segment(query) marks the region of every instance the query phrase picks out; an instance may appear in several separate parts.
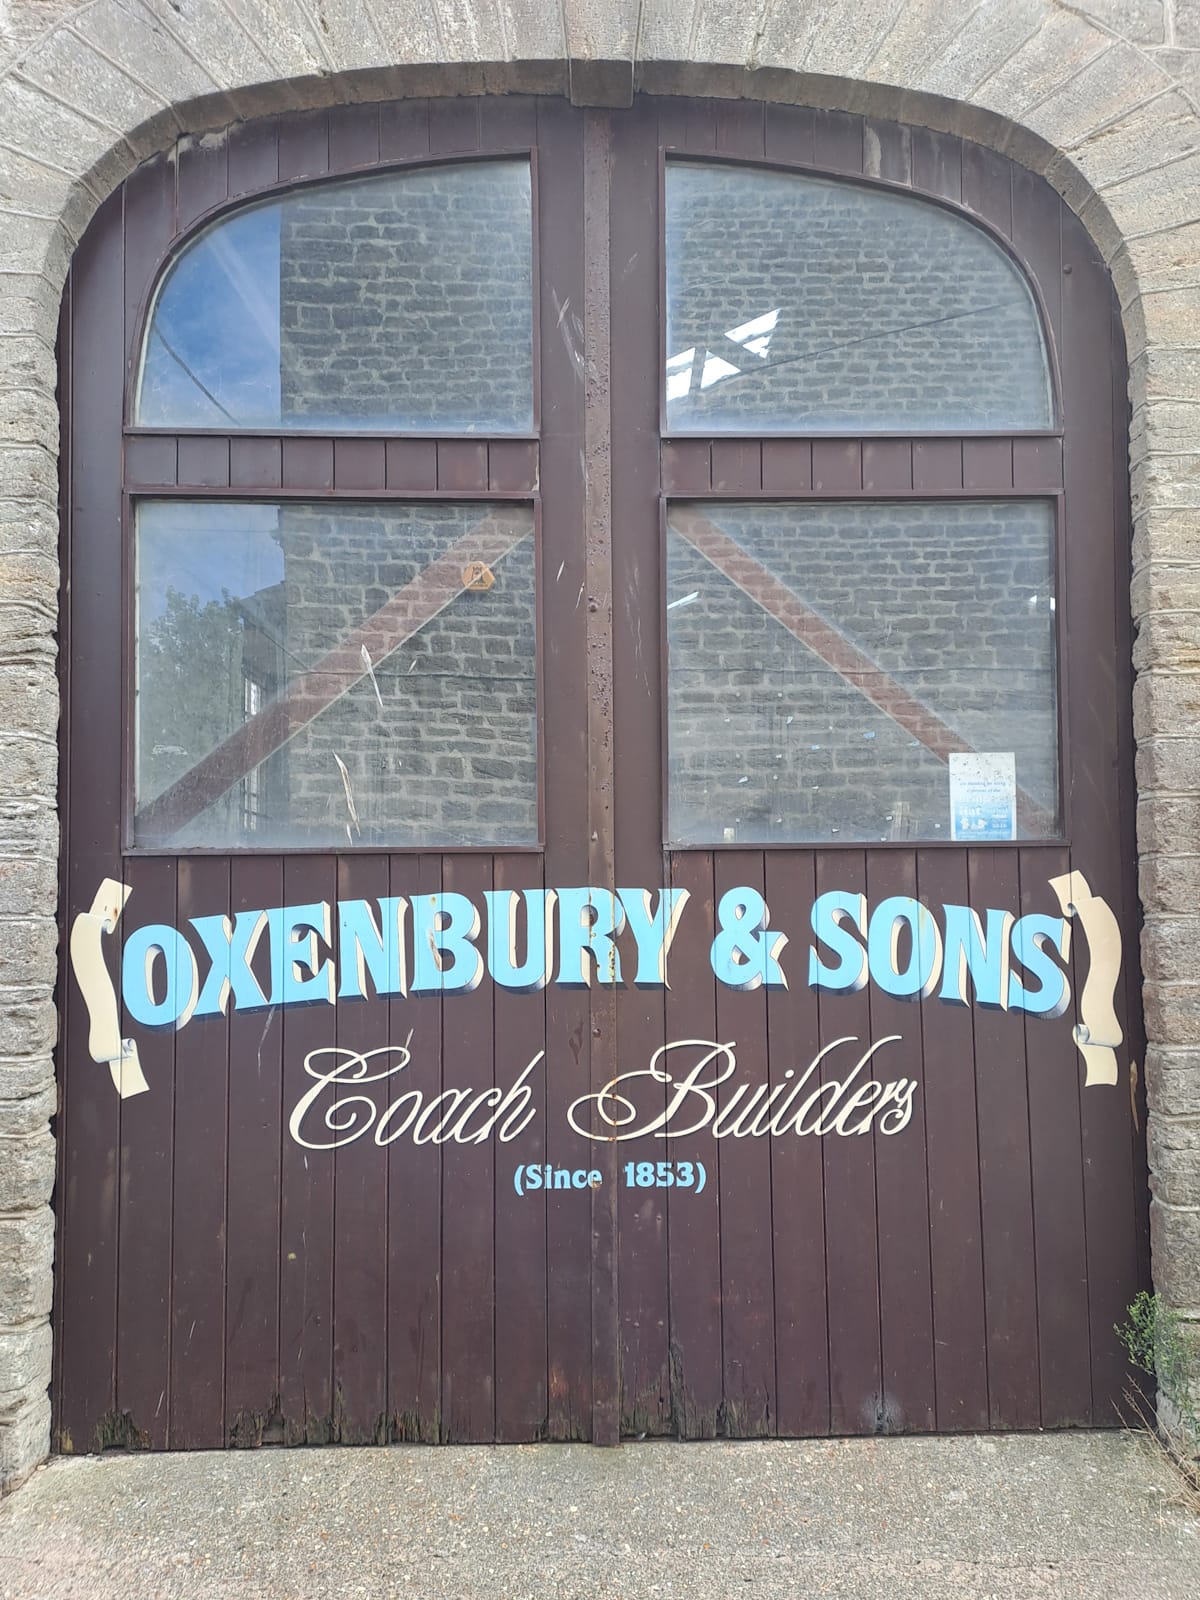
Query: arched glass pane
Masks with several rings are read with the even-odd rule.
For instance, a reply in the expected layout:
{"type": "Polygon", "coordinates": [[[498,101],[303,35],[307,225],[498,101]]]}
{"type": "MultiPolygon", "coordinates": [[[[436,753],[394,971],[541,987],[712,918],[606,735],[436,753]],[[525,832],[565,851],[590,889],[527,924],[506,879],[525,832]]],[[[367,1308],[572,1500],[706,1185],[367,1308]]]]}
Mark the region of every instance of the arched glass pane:
{"type": "Polygon", "coordinates": [[[524,159],[446,165],[307,187],[219,219],[184,250],[162,281],[147,332],[134,419],[143,426],[381,431],[528,432],[533,425],[531,170],[524,159]]]}
{"type": "Polygon", "coordinates": [[[1053,423],[1049,370],[1038,317],[1029,287],[1013,261],[988,235],[965,219],[928,201],[864,186],[742,167],[671,162],[666,173],[667,312],[666,397],[670,429],[728,432],[1037,429],[1053,423]]]}

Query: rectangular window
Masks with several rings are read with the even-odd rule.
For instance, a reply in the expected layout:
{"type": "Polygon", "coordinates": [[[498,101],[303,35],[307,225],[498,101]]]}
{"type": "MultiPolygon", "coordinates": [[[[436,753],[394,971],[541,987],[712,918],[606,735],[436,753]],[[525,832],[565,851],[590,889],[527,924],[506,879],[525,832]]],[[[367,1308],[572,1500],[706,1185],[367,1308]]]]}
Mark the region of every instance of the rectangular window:
{"type": "Polygon", "coordinates": [[[668,514],[666,580],[668,651],[669,843],[681,845],[1057,837],[1060,828],[1053,507],[1043,500],[771,503],[675,503],[668,514]],[[972,753],[997,759],[966,764],[949,759],[972,753]]]}
{"type": "Polygon", "coordinates": [[[234,848],[530,845],[538,840],[536,610],[533,517],[528,505],[464,503],[262,503],[142,501],[136,517],[136,727],[134,844],[234,848]]]}

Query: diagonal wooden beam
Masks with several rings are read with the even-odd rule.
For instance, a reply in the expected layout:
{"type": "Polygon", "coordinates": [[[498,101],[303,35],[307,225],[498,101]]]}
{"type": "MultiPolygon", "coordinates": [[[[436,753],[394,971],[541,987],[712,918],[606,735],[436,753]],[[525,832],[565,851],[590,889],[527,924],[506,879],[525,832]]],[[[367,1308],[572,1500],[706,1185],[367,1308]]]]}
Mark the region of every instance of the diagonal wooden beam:
{"type": "Polygon", "coordinates": [[[137,811],[137,830],[143,842],[165,842],[344,695],[467,589],[470,564],[495,565],[530,533],[528,521],[518,524],[492,511],[307,671],[293,679],[284,693],[265,706],[173,784],[137,811]]]}
{"type": "MultiPolygon", "coordinates": [[[[714,568],[886,716],[945,764],[952,753],[975,753],[974,747],[923,702],[903,687],[850,639],[815,611],[703,513],[693,508],[680,506],[671,508],[669,527],[687,541],[714,568]]],[[[1053,829],[1054,818],[1020,786],[1016,795],[1018,819],[1028,833],[1042,836],[1053,829]]]]}

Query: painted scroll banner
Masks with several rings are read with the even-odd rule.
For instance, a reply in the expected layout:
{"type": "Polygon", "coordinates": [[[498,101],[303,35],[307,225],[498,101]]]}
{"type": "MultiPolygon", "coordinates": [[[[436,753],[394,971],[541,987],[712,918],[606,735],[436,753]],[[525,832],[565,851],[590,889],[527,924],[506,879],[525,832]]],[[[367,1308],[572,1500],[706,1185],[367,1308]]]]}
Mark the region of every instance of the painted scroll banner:
{"type": "Polygon", "coordinates": [[[89,1016],[88,1050],[93,1062],[109,1064],[113,1082],[122,1099],[148,1091],[149,1086],[142,1071],[136,1041],[122,1038],[117,997],[104,956],[103,937],[114,933],[132,888],[109,877],[101,882],[88,912],[78,914],[70,933],[70,961],[89,1016]]]}

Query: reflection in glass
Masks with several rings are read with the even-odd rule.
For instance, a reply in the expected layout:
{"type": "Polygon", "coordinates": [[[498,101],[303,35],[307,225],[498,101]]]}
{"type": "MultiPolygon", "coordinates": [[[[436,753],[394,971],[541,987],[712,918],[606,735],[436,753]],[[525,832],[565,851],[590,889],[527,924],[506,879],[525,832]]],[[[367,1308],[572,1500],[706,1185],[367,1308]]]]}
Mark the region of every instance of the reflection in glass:
{"type": "Polygon", "coordinates": [[[1056,837],[1059,820],[1053,513],[1046,501],[675,504],[668,516],[667,562],[669,841],[675,844],[794,842],[840,843],[951,838],[948,756],[954,752],[1011,753],[1015,760],[1017,837],[1056,837]]]}
{"type": "Polygon", "coordinates": [[[530,844],[537,841],[535,584],[531,510],[522,505],[289,503],[274,505],[148,501],[137,513],[135,844],[187,847],[530,844]]]}
{"type": "Polygon", "coordinates": [[[529,162],[505,160],[445,165],[304,187],[276,200],[244,208],[217,221],[186,247],[162,280],[147,331],[134,420],[140,425],[166,427],[524,432],[532,429],[532,230],[529,162]]]}
{"type": "Polygon", "coordinates": [[[1044,428],[1052,422],[1048,366],[1037,313],[1026,280],[999,245],[971,222],[926,200],[858,185],[743,167],[670,162],[666,182],[667,313],[666,394],[668,425],[672,430],[749,432],[1044,428]]]}

